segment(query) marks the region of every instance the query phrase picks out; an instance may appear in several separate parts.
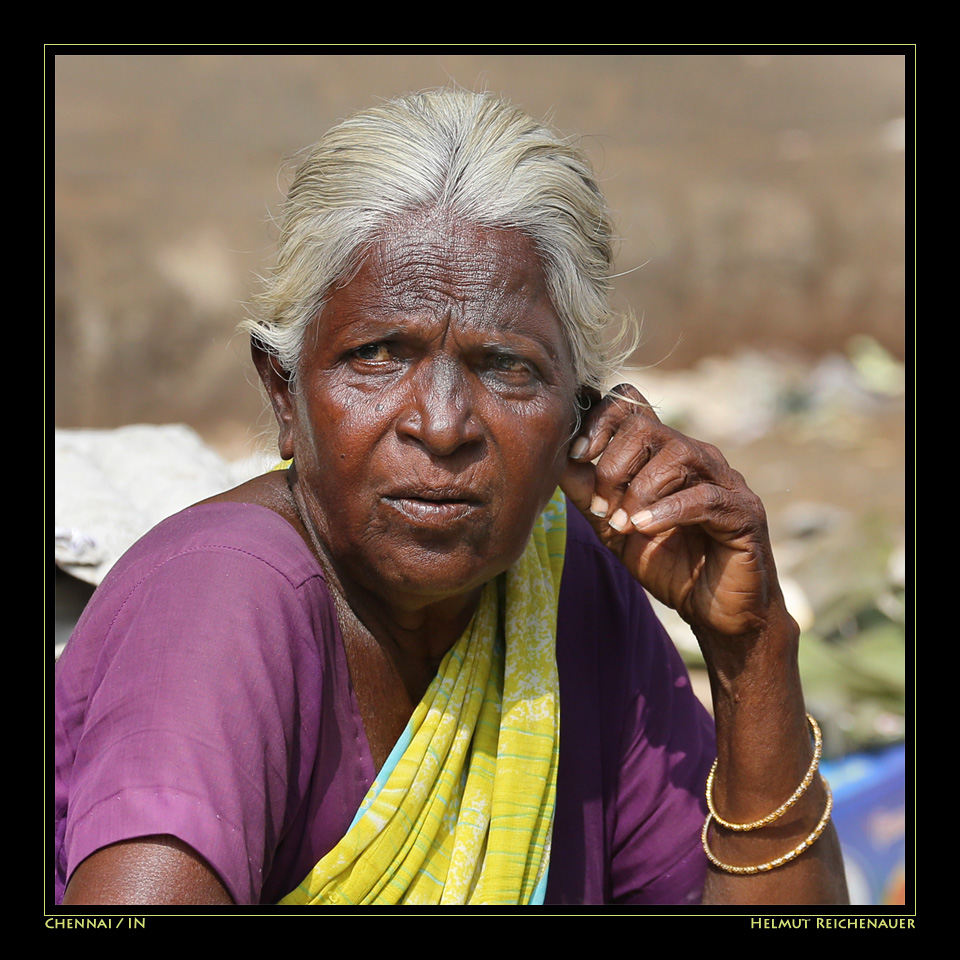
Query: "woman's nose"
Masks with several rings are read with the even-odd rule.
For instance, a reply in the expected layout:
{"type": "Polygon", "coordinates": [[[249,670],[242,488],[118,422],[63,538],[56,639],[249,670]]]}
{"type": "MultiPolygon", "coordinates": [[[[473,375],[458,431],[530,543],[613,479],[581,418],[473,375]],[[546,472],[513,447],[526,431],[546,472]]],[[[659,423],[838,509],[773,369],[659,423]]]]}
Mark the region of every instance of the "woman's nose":
{"type": "Polygon", "coordinates": [[[465,445],[474,443],[482,437],[482,426],[475,416],[471,391],[464,372],[455,361],[447,358],[425,364],[415,372],[410,382],[411,396],[409,404],[397,424],[401,434],[415,439],[434,455],[449,456],[465,445]]]}

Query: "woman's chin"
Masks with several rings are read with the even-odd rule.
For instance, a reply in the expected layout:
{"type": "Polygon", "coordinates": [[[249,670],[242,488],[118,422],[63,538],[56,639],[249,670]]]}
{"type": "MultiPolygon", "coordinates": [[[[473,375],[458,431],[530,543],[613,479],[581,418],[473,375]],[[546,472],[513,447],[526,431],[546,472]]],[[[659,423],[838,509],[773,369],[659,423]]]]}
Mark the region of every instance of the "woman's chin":
{"type": "MultiPolygon", "coordinates": [[[[478,549],[467,537],[454,542],[424,536],[387,546],[376,557],[366,556],[356,565],[352,564],[340,573],[385,604],[398,608],[412,609],[469,595],[507,569],[516,560],[515,556],[478,549]]],[[[419,529],[429,534],[429,524],[419,529]]]]}

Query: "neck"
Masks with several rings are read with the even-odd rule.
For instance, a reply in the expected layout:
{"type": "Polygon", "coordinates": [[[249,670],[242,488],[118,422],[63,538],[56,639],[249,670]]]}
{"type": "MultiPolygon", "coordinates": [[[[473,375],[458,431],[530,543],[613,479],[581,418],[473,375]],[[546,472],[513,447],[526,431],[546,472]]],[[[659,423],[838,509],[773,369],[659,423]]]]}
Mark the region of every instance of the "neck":
{"type": "Polygon", "coordinates": [[[406,673],[403,665],[410,665],[419,673],[418,666],[431,666],[434,672],[445,654],[454,645],[468,625],[479,603],[483,587],[476,587],[463,593],[437,599],[402,594],[384,596],[350,575],[329,553],[313,521],[304,494],[292,469],[287,472],[291,501],[306,540],[321,566],[335,602],[342,629],[346,632],[365,634],[377,643],[388,655],[402,675],[406,673]]]}

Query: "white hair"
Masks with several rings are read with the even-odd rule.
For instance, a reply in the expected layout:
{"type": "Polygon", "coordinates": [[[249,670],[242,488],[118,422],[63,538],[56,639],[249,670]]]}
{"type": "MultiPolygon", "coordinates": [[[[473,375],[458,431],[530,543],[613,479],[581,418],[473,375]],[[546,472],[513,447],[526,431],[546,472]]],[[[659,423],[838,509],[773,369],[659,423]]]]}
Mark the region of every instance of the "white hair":
{"type": "Polygon", "coordinates": [[[408,96],[365,110],[335,126],[304,154],[279,217],[279,260],[259,299],[260,316],[240,324],[264,350],[274,355],[291,378],[295,377],[306,330],[322,309],[331,288],[354,275],[366,250],[388,223],[414,211],[435,209],[479,226],[520,230],[533,241],[543,266],[551,298],[568,338],[578,383],[602,390],[618,365],[635,345],[630,326],[623,322],[611,339],[612,316],[608,304],[614,235],[610,215],[587,158],[572,143],[494,95],[443,88],[408,96]]]}

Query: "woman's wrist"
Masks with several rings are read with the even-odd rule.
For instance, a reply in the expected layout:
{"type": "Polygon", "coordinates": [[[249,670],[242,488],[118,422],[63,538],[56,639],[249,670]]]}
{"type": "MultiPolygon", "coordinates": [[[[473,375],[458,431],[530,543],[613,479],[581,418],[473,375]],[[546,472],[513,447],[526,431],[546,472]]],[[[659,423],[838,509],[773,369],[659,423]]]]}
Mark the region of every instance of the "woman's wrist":
{"type": "Polygon", "coordinates": [[[694,628],[711,682],[715,711],[723,709],[726,703],[739,707],[757,700],[766,703],[777,688],[799,693],[799,627],[782,605],[772,611],[756,629],[747,634],[734,637],[717,634],[707,629],[694,628]]]}
{"type": "MultiPolygon", "coordinates": [[[[713,787],[716,806],[726,820],[745,823],[765,816],[786,800],[809,771],[815,747],[808,725],[797,659],[799,632],[796,624],[785,611],[765,631],[738,645],[727,644],[707,660],[713,696],[717,739],[717,768],[713,787]]],[[[798,803],[800,811],[808,804],[798,803]]]]}

